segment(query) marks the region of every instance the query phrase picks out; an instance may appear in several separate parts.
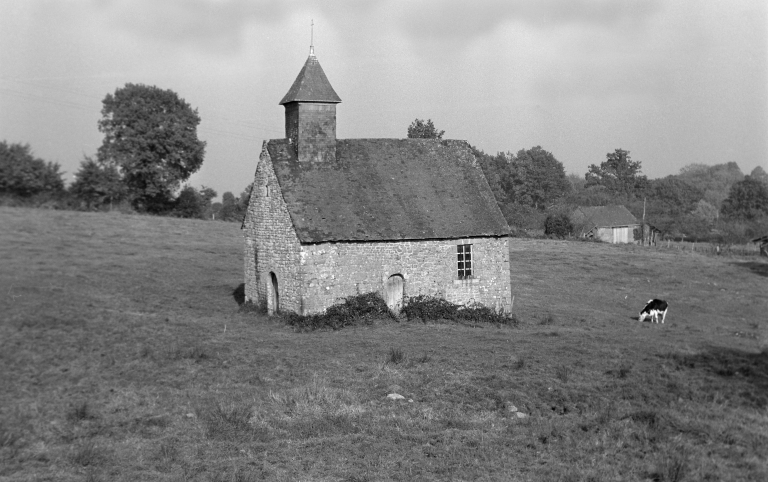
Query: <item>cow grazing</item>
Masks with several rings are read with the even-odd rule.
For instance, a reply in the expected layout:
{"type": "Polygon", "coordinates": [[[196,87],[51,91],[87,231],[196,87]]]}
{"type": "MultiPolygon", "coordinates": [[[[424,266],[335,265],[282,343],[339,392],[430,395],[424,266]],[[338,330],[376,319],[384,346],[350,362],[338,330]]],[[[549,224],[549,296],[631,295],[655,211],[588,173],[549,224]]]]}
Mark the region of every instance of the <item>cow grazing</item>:
{"type": "Polygon", "coordinates": [[[664,323],[669,304],[666,301],[658,299],[651,299],[646,305],[640,313],[638,320],[642,322],[648,317],[655,323],[659,323],[659,315],[661,315],[661,323],[664,323]]]}

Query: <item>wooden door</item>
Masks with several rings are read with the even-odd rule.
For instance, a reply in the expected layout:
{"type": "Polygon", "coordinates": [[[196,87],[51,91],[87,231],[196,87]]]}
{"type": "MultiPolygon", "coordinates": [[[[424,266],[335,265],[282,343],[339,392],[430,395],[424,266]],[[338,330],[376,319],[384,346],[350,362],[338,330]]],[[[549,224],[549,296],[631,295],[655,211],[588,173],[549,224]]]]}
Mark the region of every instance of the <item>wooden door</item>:
{"type": "Polygon", "coordinates": [[[401,275],[397,274],[389,277],[385,287],[385,298],[387,305],[393,312],[398,313],[402,307],[404,288],[404,279],[401,275]]]}

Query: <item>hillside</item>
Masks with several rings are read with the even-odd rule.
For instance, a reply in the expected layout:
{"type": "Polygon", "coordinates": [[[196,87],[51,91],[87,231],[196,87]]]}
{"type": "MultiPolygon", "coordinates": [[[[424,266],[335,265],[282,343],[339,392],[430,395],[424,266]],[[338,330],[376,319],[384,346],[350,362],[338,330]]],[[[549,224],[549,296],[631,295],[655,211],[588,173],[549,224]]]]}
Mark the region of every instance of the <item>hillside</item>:
{"type": "Polygon", "coordinates": [[[768,480],[768,353],[758,351],[766,335],[766,263],[756,258],[715,257],[605,244],[513,239],[511,261],[517,327],[381,322],[335,332],[295,333],[275,319],[240,312],[232,293],[242,281],[242,238],[237,224],[154,217],[0,208],[0,481],[259,480],[768,480]],[[666,325],[639,323],[632,318],[650,297],[666,298],[671,305],[666,325]],[[386,399],[392,391],[406,396],[401,402],[386,399]]]}

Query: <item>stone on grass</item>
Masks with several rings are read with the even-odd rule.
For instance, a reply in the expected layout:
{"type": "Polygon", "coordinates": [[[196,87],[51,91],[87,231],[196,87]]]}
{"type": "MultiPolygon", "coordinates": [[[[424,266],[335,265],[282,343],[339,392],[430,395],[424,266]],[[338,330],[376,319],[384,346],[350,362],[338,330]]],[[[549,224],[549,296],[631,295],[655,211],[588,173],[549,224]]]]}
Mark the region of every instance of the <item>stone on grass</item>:
{"type": "Polygon", "coordinates": [[[387,398],[393,400],[398,400],[405,399],[405,397],[397,393],[391,393],[387,395],[387,398]]]}
{"type": "Polygon", "coordinates": [[[517,419],[518,418],[524,418],[528,417],[528,415],[522,412],[516,412],[517,419]]]}

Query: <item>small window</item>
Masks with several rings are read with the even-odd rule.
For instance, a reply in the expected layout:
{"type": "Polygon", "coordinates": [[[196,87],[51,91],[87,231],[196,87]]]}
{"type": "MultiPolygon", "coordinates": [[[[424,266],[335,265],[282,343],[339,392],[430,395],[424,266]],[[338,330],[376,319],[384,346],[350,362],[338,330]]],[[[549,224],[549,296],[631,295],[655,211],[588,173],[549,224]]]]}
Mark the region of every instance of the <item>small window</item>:
{"type": "Polygon", "coordinates": [[[457,245],[457,260],[458,278],[461,279],[472,278],[472,244],[464,244],[462,245],[457,245]]]}

